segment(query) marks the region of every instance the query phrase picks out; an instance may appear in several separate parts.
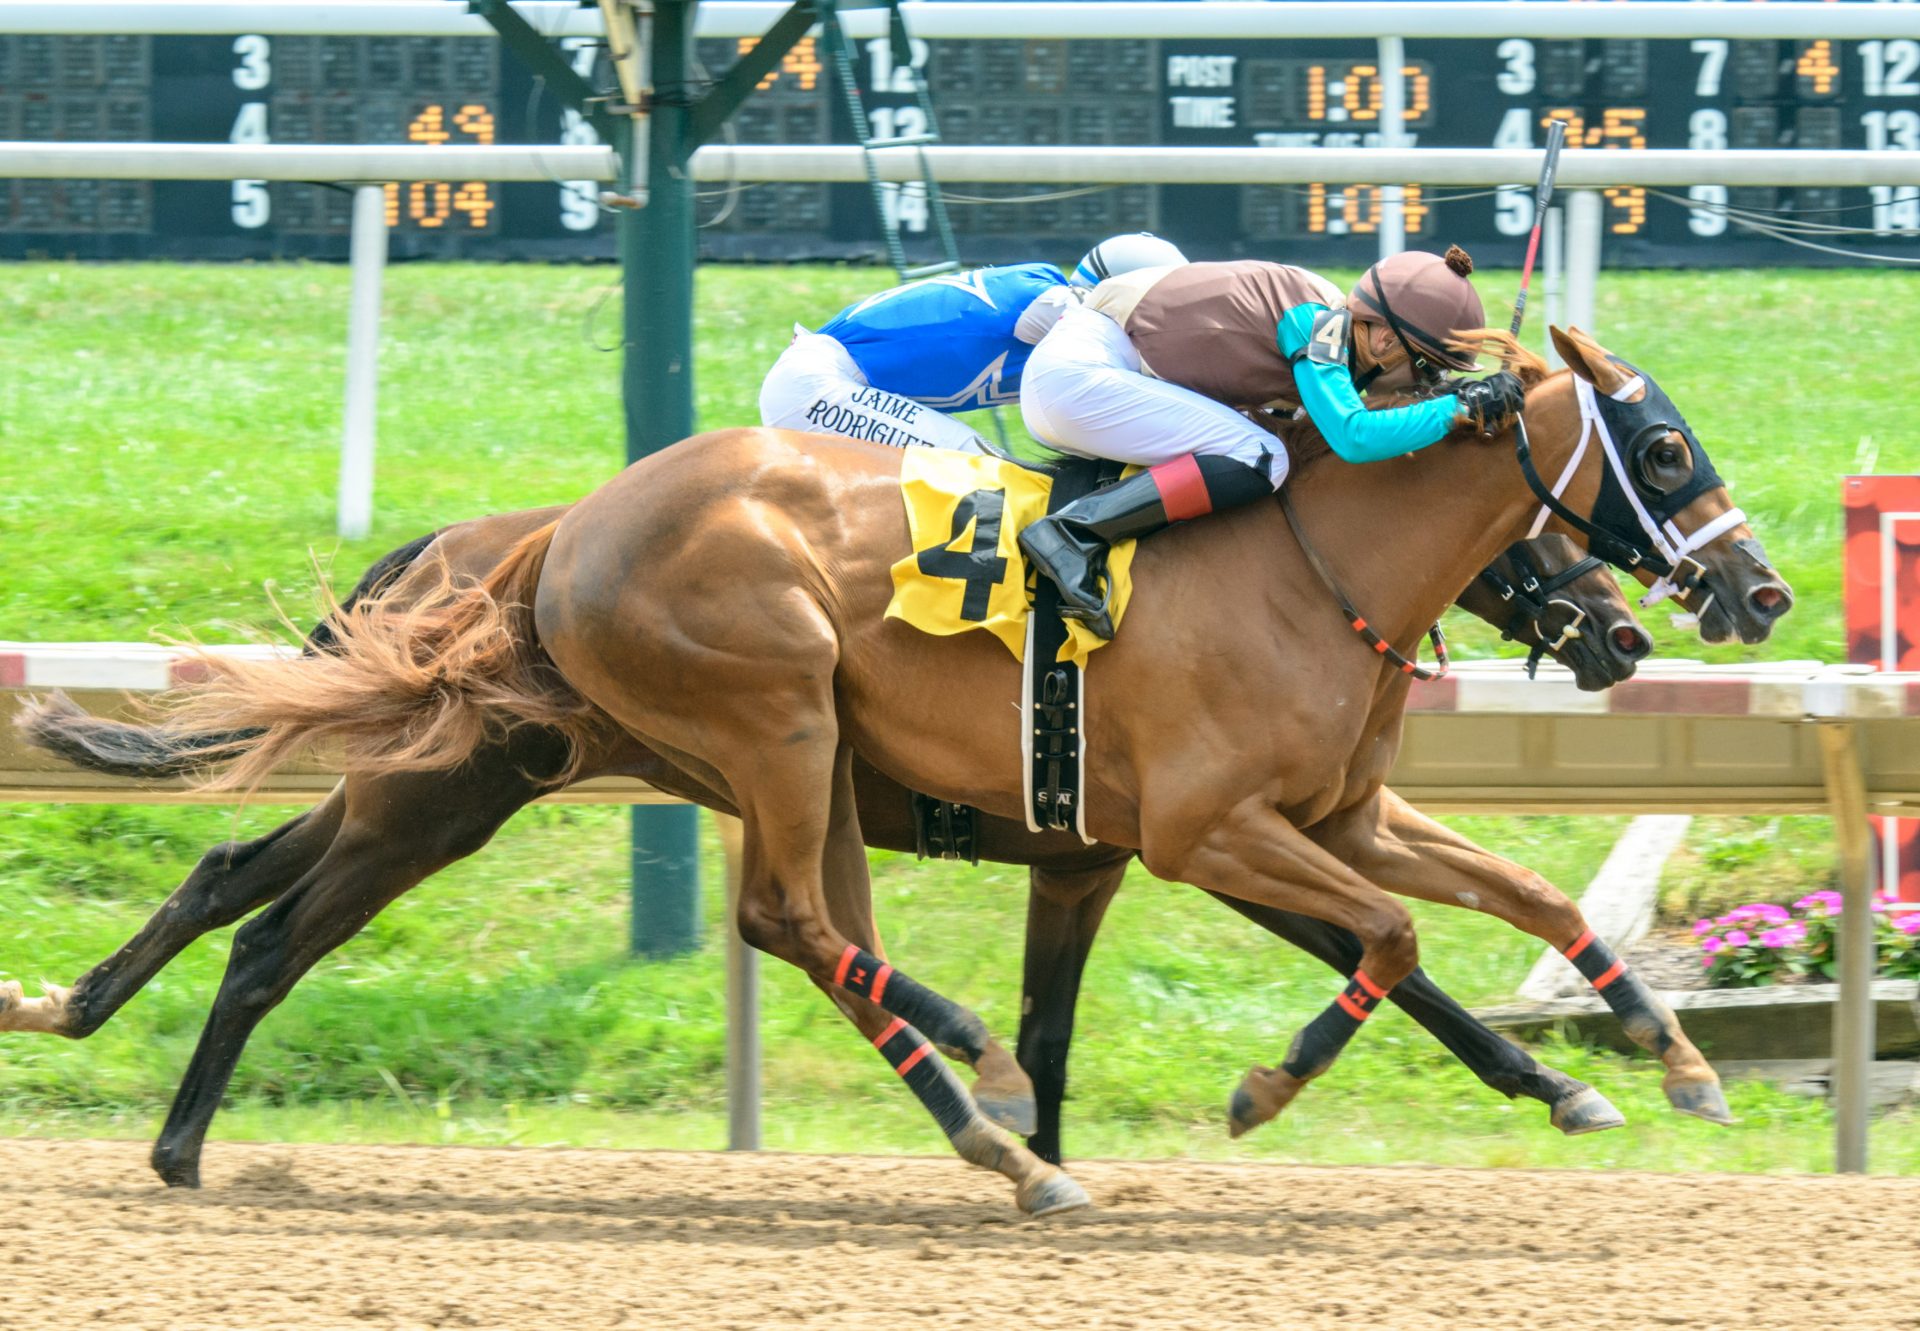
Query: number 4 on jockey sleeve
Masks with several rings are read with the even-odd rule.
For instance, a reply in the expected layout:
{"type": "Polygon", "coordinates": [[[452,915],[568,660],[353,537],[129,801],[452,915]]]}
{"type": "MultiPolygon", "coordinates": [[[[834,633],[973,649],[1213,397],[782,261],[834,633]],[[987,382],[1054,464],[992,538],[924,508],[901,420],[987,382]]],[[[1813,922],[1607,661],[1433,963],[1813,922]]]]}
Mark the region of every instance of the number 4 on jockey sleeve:
{"type": "Polygon", "coordinates": [[[1344,366],[1348,365],[1351,316],[1347,309],[1322,309],[1313,319],[1309,338],[1304,349],[1305,356],[1315,363],[1344,366]]]}

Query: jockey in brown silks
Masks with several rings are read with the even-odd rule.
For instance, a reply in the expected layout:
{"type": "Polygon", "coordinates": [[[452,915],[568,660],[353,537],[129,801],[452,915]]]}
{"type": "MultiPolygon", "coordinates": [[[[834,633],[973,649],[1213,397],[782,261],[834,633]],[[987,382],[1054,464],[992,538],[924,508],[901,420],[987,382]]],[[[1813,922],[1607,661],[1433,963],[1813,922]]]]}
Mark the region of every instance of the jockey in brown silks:
{"type": "Polygon", "coordinates": [[[1485,323],[1481,301],[1468,279],[1472,260],[1456,246],[1443,256],[1409,251],[1372,265],[1349,296],[1303,268],[1258,261],[1203,263],[1139,270],[1100,282],[1082,306],[1069,308],[1028,359],[1021,401],[1025,424],[1036,439],[1066,453],[1143,465],[1149,470],[1076,501],[1024,530],[1019,541],[1029,560],[1061,588],[1063,616],[1084,621],[1103,638],[1113,634],[1101,573],[1110,544],[1154,533],[1175,522],[1250,502],[1277,490],[1287,478],[1290,460],[1267,412],[1302,409],[1336,455],[1352,463],[1395,458],[1439,442],[1467,421],[1489,435],[1508,427],[1522,406],[1521,381],[1504,370],[1485,379],[1446,384],[1443,373],[1476,368],[1457,340],[1485,323]],[[1434,394],[1409,404],[1368,411],[1360,396],[1371,388],[1434,394]]]}

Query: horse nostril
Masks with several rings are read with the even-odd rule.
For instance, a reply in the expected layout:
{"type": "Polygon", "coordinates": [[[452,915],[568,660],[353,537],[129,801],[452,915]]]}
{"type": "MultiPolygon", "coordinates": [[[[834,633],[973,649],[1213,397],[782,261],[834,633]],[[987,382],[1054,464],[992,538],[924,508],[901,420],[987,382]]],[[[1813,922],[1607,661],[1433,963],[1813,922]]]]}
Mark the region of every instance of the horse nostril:
{"type": "Polygon", "coordinates": [[[1756,613],[1763,618],[1773,618],[1784,614],[1791,605],[1791,597],[1784,587],[1777,584],[1765,584],[1754,589],[1749,595],[1749,600],[1756,613]]]}
{"type": "Polygon", "coordinates": [[[1608,641],[1615,652],[1627,661],[1638,662],[1650,654],[1654,647],[1649,636],[1638,624],[1626,623],[1615,626],[1608,634],[1608,641]]]}

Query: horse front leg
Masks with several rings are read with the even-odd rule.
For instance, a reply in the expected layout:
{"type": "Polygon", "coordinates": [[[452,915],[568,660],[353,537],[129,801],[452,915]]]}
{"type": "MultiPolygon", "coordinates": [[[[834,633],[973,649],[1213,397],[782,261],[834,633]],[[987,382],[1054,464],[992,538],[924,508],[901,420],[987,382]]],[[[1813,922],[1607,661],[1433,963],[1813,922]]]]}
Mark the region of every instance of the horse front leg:
{"type": "Polygon", "coordinates": [[[85,973],[70,988],[48,985],[42,997],[27,998],[18,982],[0,983],[0,1031],[42,1032],[82,1040],[98,1030],[184,948],[204,934],[225,927],[286,891],[322,857],[338,826],[345,805],[340,787],[318,805],[252,842],[219,844],[205,853],[190,874],[129,941],[85,973]]]}
{"type": "Polygon", "coordinates": [[[1252,1068],[1230,1100],[1229,1127],[1235,1138],[1278,1115],[1310,1080],[1324,1073],[1384,997],[1416,968],[1418,956],[1412,921],[1404,906],[1310,839],[1277,811],[1275,798],[1265,792],[1243,800],[1195,837],[1193,807],[1166,810],[1145,824],[1142,860],[1156,876],[1190,883],[1217,895],[1277,909],[1303,913],[1350,931],[1361,941],[1360,957],[1343,992],[1296,1035],[1279,1066],[1252,1068]]]}
{"type": "Polygon", "coordinates": [[[1479,910],[1504,920],[1559,950],[1586,978],[1620,1021],[1630,1039],[1660,1058],[1667,1069],[1662,1087],[1675,1110],[1721,1125],[1733,1122],[1716,1073],[1684,1033],[1675,1014],[1587,925],[1577,906],[1542,876],[1483,849],[1412,808],[1392,792],[1382,790],[1377,821],[1356,820],[1330,842],[1364,874],[1394,891],[1428,901],[1479,910]]]}
{"type": "Polygon", "coordinates": [[[1056,1165],[1062,1163],[1061,1116],[1077,1000],[1085,965],[1105,912],[1120,884],[1131,855],[1083,870],[1036,865],[1031,870],[1024,962],[1023,998],[1017,1046],[1018,1062],[1031,1079],[1036,1106],[1036,1121],[1027,1144],[1041,1159],[1056,1165]]]}
{"type": "MultiPolygon", "coordinates": [[[[1588,1085],[1542,1064],[1521,1047],[1495,1033],[1472,1016],[1421,968],[1417,967],[1388,993],[1388,1000],[1401,1008],[1489,1087],[1510,1098],[1523,1095],[1549,1106],[1552,1124],[1571,1136],[1623,1126],[1625,1120],[1616,1109],[1588,1085]]],[[[1235,911],[1347,976],[1360,964],[1361,944],[1355,936],[1322,920],[1214,895],[1235,911]]]]}

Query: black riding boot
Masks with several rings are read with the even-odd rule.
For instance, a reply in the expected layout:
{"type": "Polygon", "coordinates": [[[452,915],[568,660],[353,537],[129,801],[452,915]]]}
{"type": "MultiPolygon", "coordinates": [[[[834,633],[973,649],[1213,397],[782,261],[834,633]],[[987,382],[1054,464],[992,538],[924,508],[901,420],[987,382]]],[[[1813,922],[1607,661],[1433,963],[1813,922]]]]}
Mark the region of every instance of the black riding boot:
{"type": "Polygon", "coordinates": [[[1102,587],[1107,553],[1112,544],[1149,535],[1179,521],[1248,502],[1274,492],[1265,472],[1225,457],[1188,455],[1096,491],[1032,523],[1019,534],[1019,545],[1031,564],[1060,588],[1062,617],[1084,622],[1097,637],[1110,640],[1115,632],[1111,617],[1111,586],[1102,587]]]}

